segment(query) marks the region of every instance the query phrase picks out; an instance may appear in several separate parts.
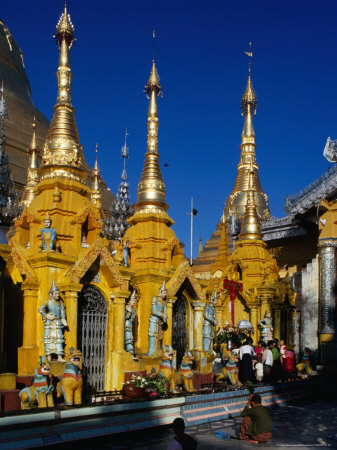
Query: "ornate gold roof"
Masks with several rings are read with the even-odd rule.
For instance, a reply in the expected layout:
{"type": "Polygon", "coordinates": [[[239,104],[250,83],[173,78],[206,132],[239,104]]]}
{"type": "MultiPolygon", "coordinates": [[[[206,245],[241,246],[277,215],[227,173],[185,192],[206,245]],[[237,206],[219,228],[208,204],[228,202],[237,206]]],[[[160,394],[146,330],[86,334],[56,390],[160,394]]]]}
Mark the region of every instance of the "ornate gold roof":
{"type": "Polygon", "coordinates": [[[71,85],[72,75],[70,67],[70,62],[69,51],[75,39],[74,34],[74,28],[67,10],[67,4],[65,3],[64,10],[57,24],[55,38],[59,46],[60,51],[59,60],[59,65],[57,73],[58,85],[58,89],[57,102],[54,108],[54,113],[43,150],[43,165],[41,169],[41,180],[49,178],[59,177],[76,180],[82,182],[85,177],[83,149],[80,143],[74,115],[74,109],[71,98],[71,85]]]}
{"type": "Polygon", "coordinates": [[[135,205],[135,213],[158,213],[167,215],[167,210],[165,185],[162,178],[159,162],[158,143],[158,113],[157,96],[162,94],[161,87],[157,70],[153,59],[152,67],[149,79],[145,87],[145,92],[149,98],[147,129],[147,151],[145,155],[145,161],[141,178],[138,185],[137,194],[137,201],[135,205]]]}
{"type": "MultiPolygon", "coordinates": [[[[258,174],[258,167],[255,150],[256,149],[255,136],[253,125],[253,117],[256,113],[257,105],[257,98],[253,86],[251,76],[251,64],[249,61],[249,69],[247,85],[241,100],[241,113],[244,117],[244,123],[241,138],[241,154],[239,163],[237,176],[233,190],[227,200],[224,214],[227,218],[230,210],[240,221],[244,217],[248,200],[249,184],[249,175],[250,167],[252,167],[254,172],[252,189],[254,194],[256,209],[259,219],[270,217],[270,213],[267,195],[263,191],[258,174]]],[[[251,57],[253,53],[246,53],[251,57]]]]}

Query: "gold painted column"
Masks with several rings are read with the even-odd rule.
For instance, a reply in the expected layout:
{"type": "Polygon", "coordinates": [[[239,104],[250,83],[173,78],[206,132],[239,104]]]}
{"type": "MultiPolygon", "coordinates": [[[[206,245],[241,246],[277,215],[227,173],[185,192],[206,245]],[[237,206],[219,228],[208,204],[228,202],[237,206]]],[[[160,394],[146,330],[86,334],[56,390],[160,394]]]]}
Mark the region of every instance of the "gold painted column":
{"type": "Polygon", "coordinates": [[[167,322],[167,329],[163,332],[162,345],[167,345],[172,347],[172,341],[173,311],[173,306],[175,302],[178,299],[175,297],[171,297],[171,298],[167,300],[166,307],[166,313],[168,317],[167,322]]]}
{"type": "Polygon", "coordinates": [[[38,362],[39,352],[39,346],[37,340],[37,328],[39,325],[37,322],[38,312],[37,308],[38,288],[38,283],[32,282],[24,282],[22,284],[24,309],[23,326],[23,345],[18,350],[18,375],[24,376],[29,375],[33,375],[38,362]]]}
{"type": "Polygon", "coordinates": [[[279,307],[274,307],[273,310],[274,314],[273,315],[273,338],[278,338],[280,341],[281,337],[281,311],[279,307]]]}
{"type": "MultiPolygon", "coordinates": [[[[113,351],[108,356],[106,375],[106,390],[111,387],[121,389],[124,376],[125,367],[123,367],[123,356],[127,353],[124,346],[125,314],[125,300],[130,297],[131,293],[128,291],[117,290],[112,292],[113,302],[113,306],[112,310],[113,314],[113,351]]],[[[109,314],[111,310],[109,307],[109,314]]],[[[108,319],[109,324],[110,319],[108,319]]]]}
{"type": "Polygon", "coordinates": [[[197,351],[203,351],[203,325],[204,315],[205,303],[200,301],[196,301],[192,302],[193,307],[194,321],[194,331],[193,336],[194,342],[193,349],[197,351]]]}
{"type": "Polygon", "coordinates": [[[65,348],[73,347],[73,348],[77,349],[78,323],[78,293],[82,290],[82,285],[78,284],[74,285],[60,286],[61,292],[64,292],[64,300],[66,311],[66,318],[68,326],[68,331],[65,332],[65,348]]]}
{"type": "Polygon", "coordinates": [[[257,303],[253,303],[255,304],[249,304],[250,310],[250,322],[254,329],[253,341],[255,345],[259,339],[258,332],[257,334],[258,329],[257,324],[258,326],[258,312],[259,304],[257,303]]]}

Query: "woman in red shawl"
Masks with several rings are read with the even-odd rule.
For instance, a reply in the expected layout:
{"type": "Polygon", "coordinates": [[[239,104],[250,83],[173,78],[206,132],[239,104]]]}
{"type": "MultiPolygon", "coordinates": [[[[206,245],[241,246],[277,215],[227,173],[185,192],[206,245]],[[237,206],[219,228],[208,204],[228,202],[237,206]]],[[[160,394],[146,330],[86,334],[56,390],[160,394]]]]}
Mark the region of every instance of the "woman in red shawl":
{"type": "Polygon", "coordinates": [[[291,349],[287,348],[286,352],[285,353],[285,359],[283,367],[284,371],[290,376],[292,376],[293,375],[296,357],[295,352],[291,349]]]}

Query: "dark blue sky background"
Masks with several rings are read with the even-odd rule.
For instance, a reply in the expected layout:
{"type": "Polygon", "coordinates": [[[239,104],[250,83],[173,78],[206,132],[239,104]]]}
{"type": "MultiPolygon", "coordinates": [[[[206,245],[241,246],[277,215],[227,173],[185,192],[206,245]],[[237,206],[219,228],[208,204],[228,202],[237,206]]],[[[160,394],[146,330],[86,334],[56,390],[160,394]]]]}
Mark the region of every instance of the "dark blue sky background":
{"type": "MultiPolygon", "coordinates": [[[[147,99],[142,91],[150,73],[152,54],[152,28],[156,29],[156,62],[165,97],[159,100],[159,148],[163,179],[166,185],[169,214],[176,222],[174,228],[178,238],[186,243],[186,251],[189,255],[189,208],[192,195],[198,212],[195,221],[195,256],[200,236],[204,243],[211,235],[221,216],[223,204],[233,188],[240,153],[239,148],[243,121],[240,115],[240,100],[247,81],[247,58],[244,54],[249,42],[253,42],[253,82],[258,98],[257,115],[254,120],[260,180],[269,198],[272,215],[282,216],[286,194],[295,194],[323,173],[330,165],[322,154],[327,137],[337,138],[337,32],[337,2],[333,0],[236,0],[104,1],[74,0],[68,5],[78,41],[71,51],[73,78],[72,94],[80,137],[88,162],[93,166],[95,142],[99,143],[99,163],[103,177],[113,192],[117,191],[122,169],[120,150],[123,143],[125,126],[129,129],[130,159],[127,164],[132,200],[136,200],[137,185],[141,174],[146,146],[147,99]]],[[[52,38],[57,21],[63,9],[62,0],[11,1],[2,4],[1,16],[22,48],[35,105],[50,119],[56,99],[57,85],[55,75],[58,59],[58,50],[52,38]]]]}

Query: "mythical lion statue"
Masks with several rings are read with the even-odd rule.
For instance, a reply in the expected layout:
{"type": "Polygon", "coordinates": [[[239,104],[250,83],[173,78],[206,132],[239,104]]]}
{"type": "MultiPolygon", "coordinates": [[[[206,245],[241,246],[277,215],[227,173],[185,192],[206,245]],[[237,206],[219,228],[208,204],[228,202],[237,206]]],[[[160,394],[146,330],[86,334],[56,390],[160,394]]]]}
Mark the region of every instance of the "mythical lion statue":
{"type": "Polygon", "coordinates": [[[60,398],[63,394],[65,405],[82,404],[82,392],[83,380],[81,371],[82,363],[82,354],[80,350],[71,347],[66,350],[65,357],[65,362],[53,361],[51,365],[50,375],[59,380],[56,391],[57,393],[57,398],[60,398]]]}
{"type": "Polygon", "coordinates": [[[223,381],[229,381],[232,385],[236,385],[240,386],[238,365],[239,358],[237,353],[233,352],[231,352],[229,356],[229,359],[225,366],[221,369],[217,370],[215,374],[216,380],[216,382],[223,381]]]}
{"type": "Polygon", "coordinates": [[[190,351],[186,351],[184,355],[179,369],[176,373],[175,378],[176,384],[183,385],[185,392],[195,392],[193,384],[193,380],[194,372],[192,368],[194,359],[190,351]]]}
{"type": "Polygon", "coordinates": [[[21,409],[28,409],[37,406],[40,408],[52,407],[54,406],[53,395],[54,386],[50,382],[50,367],[48,362],[45,356],[39,356],[39,366],[35,369],[35,373],[34,380],[32,385],[21,390],[19,394],[21,401],[21,409]]]}
{"type": "Polygon", "coordinates": [[[169,379],[171,387],[171,391],[176,393],[175,378],[175,371],[173,365],[173,360],[175,356],[175,353],[171,346],[165,345],[162,348],[162,359],[160,365],[159,372],[168,379],[169,379]]]}

